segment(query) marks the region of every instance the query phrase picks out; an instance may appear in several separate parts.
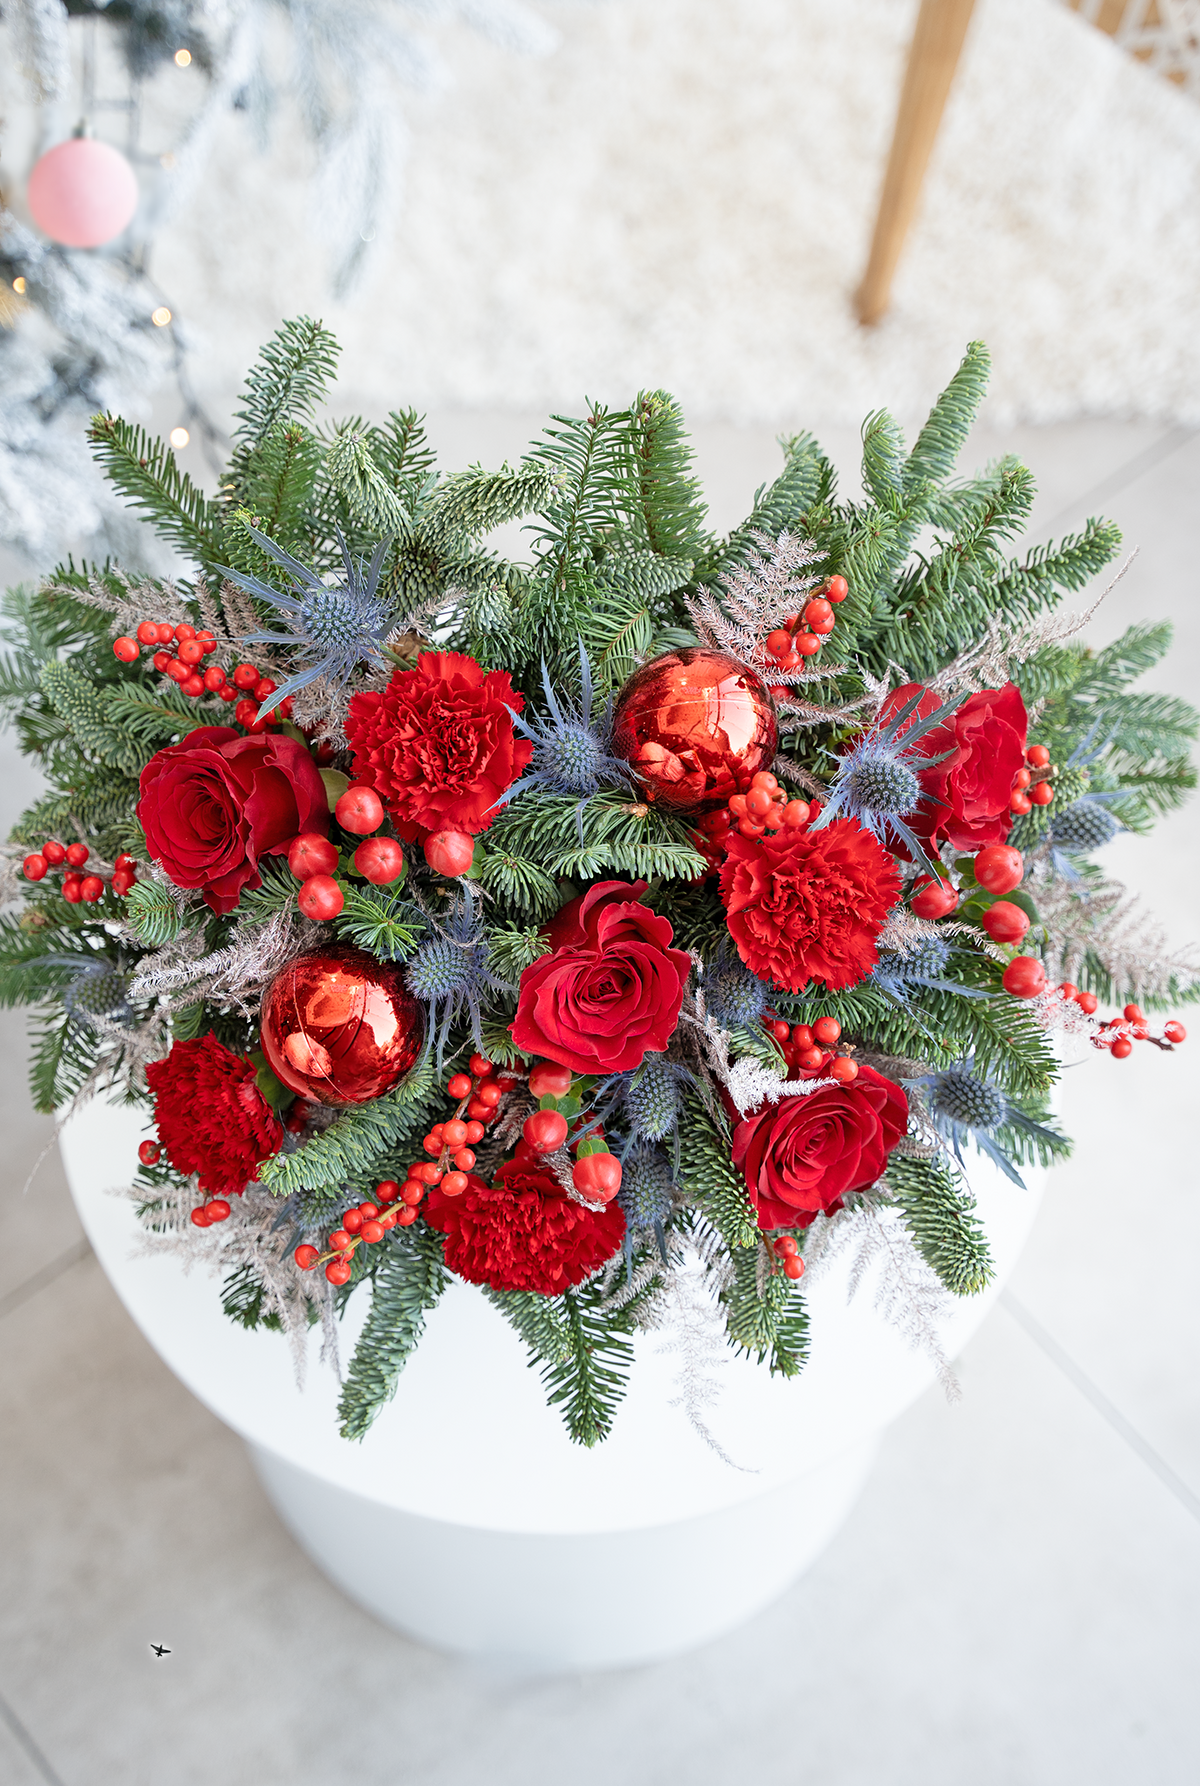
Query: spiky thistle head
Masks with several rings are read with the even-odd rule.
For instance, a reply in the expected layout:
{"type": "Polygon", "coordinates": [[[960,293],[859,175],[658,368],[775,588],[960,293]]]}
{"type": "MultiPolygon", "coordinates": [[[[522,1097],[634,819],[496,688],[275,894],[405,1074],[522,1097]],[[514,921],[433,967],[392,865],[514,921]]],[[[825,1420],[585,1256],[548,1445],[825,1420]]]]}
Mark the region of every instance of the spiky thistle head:
{"type": "Polygon", "coordinates": [[[429,1007],[431,1020],[427,1034],[436,1044],[436,1059],[440,1069],[452,1027],[462,1020],[469,1022],[472,1038],[481,1053],[484,1047],[481,1025],[483,1009],[496,993],[512,989],[490,970],[487,938],[479,924],[470,890],[465,887],[461,898],[447,919],[440,922],[432,935],[418,946],[406,967],[405,980],[409,991],[429,1007]]]}
{"type": "Polygon", "coordinates": [[[284,593],[247,573],[220,566],[223,575],[238,587],[271,606],[279,614],[286,631],[261,630],[245,635],[243,644],[264,643],[293,647],[304,666],[281,685],[273,697],[276,704],[322,675],[343,684],[359,663],[381,664],[385,661],[380,646],[396,625],[395,611],[378,593],[379,578],[392,536],[380,541],[367,567],[354,559],[343,536],[338,532],[345,575],[332,583],[282,549],[275,542],[247,523],[247,531],[267,556],[289,573],[290,592],[284,593]]]}
{"type": "Polygon", "coordinates": [[[884,846],[898,838],[916,861],[936,876],[937,870],[907,821],[927,799],[918,773],[942,761],[949,752],[931,756],[917,750],[920,740],[945,722],[956,709],[955,700],[937,704],[931,713],[921,716],[917,710],[928,691],[919,688],[883,725],[877,720],[837,759],[838,764],[825,806],[809,828],[815,832],[839,817],[853,817],[884,846]]]}
{"type": "Polygon", "coordinates": [[[919,1079],[905,1082],[906,1090],[923,1092],[925,1105],[934,1128],[961,1165],[963,1144],[970,1143],[992,1160],[1011,1181],[1024,1189],[1024,1183],[1012,1160],[997,1141],[997,1131],[1016,1129],[1047,1144],[1060,1143],[1062,1138],[1027,1116],[991,1077],[976,1071],[973,1052],[952,1067],[929,1073],[919,1079]]]}
{"type": "Polygon", "coordinates": [[[934,1075],[929,1088],[929,1106],[933,1116],[967,1129],[991,1132],[1003,1124],[1007,1114],[1008,1101],[1002,1089],[994,1083],[957,1066],[934,1075]]]}
{"type": "Polygon", "coordinates": [[[72,980],[61,995],[64,1008],[73,1019],[86,1025],[92,1017],[100,1017],[124,1026],[131,1022],[133,1013],[127,997],[128,976],[120,972],[105,959],[87,965],[72,980]]]}
{"type": "Polygon", "coordinates": [[[617,1199],[631,1229],[661,1228],[672,1210],[672,1174],[667,1160],[657,1148],[642,1144],[634,1147],[625,1155],[621,1188],[617,1199]]]}
{"type": "Polygon", "coordinates": [[[1078,854],[1086,854],[1107,844],[1122,828],[1118,818],[1093,796],[1084,796],[1054,814],[1050,828],[1050,841],[1055,848],[1078,854]]]}
{"type": "Polygon", "coordinates": [[[626,1115],[634,1135],[653,1141],[662,1140],[676,1130],[682,1106],[682,1086],[690,1076],[686,1068],[657,1054],[650,1053],[624,1083],[623,1098],[626,1115]]]}
{"type": "Polygon", "coordinates": [[[611,755],[612,705],[611,697],[598,713],[593,714],[594,690],[590,661],[580,638],[580,699],[574,704],[555,692],[544,660],[541,668],[546,707],[545,717],[513,714],[513,725],[535,744],[533,759],[526,773],[501,796],[498,807],[535,789],[581,797],[581,807],[577,816],[582,844],[582,805],[605,785],[627,786],[631,777],[627,765],[611,755]]]}
{"type": "Polygon", "coordinates": [[[736,955],[731,953],[723,942],[704,976],[704,987],[708,1014],[724,1029],[753,1029],[760,1020],[767,1003],[768,991],[766,984],[747,969],[736,955]]]}

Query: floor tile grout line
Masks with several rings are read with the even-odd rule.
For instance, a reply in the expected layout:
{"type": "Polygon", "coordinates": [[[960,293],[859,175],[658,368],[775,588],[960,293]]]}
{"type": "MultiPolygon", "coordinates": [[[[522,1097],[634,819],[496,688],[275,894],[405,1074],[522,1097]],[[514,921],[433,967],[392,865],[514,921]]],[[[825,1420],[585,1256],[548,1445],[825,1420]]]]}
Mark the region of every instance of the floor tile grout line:
{"type": "Polygon", "coordinates": [[[1193,1517],[1200,1521],[1200,1497],[1194,1492],[1092,1381],[1074,1360],[1011,1292],[1006,1289],[998,1296],[1000,1302],[1034,1342],[1092,1405],[1193,1517]]]}
{"type": "Polygon", "coordinates": [[[1091,511],[1185,445],[1196,436],[1198,429],[1177,424],[1140,453],[1083,493],[1045,522],[1037,522],[1036,537],[1049,536],[1084,512],[1091,511]]]}
{"type": "Polygon", "coordinates": [[[0,1718],[7,1726],[15,1739],[24,1750],[49,1786],[64,1786],[61,1776],[56,1772],[31,1735],[4,1696],[0,1693],[0,1718]]]}
{"type": "Polygon", "coordinates": [[[89,1256],[92,1250],[87,1239],[83,1237],[41,1269],[0,1299],[0,1320],[29,1300],[75,1264],[89,1256]]]}

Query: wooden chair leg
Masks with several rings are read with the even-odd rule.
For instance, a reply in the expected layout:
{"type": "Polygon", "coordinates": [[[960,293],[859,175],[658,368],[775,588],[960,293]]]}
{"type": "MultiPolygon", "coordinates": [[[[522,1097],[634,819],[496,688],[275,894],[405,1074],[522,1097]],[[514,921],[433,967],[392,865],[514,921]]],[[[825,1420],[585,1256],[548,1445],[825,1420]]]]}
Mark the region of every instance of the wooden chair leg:
{"type": "Polygon", "coordinates": [[[900,99],[887,169],[883,184],[869,259],[855,302],[860,323],[873,324],[887,310],[895,269],[919,202],[923,180],[973,11],[974,0],[921,0],[900,99]]]}

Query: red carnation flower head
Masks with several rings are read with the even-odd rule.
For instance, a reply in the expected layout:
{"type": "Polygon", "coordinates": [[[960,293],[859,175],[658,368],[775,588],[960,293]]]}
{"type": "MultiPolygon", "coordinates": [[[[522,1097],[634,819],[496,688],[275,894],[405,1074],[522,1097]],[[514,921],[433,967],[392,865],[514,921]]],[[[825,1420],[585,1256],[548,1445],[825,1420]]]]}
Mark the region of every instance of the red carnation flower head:
{"type": "Polygon", "coordinates": [[[280,1150],[284,1129],[257,1087],[255,1066],[208,1033],[199,1039],[175,1042],[167,1058],[147,1065],[147,1079],[155,1100],[155,1116],[159,1138],[173,1169],[183,1174],[198,1174],[200,1187],[209,1197],[241,1195],[247,1183],[257,1180],[260,1163],[280,1150]]]}
{"type": "Polygon", "coordinates": [[[566,1065],[578,1073],[611,1073],[638,1067],[647,1052],[664,1052],[677,1025],[691,962],[687,953],[670,947],[674,932],[669,920],[639,902],[646,882],[601,881],[562,908],[545,930],[553,948],[522,972],[517,1010],[509,1029],[516,1044],[524,1053],[566,1065]]]}
{"type": "Polygon", "coordinates": [[[823,1086],[805,1096],[785,1098],[765,1104],[734,1126],[732,1160],[743,1173],[762,1230],[808,1226],[818,1214],[831,1214],[842,1207],[844,1196],[872,1185],[884,1170],[888,1154],[907,1130],[908,1104],[904,1089],[863,1063],[850,1085],[823,1086]]]}
{"type": "Polygon", "coordinates": [[[584,1280],[615,1254],[624,1239],[625,1217],[615,1201],[595,1211],[572,1200],[547,1167],[523,1163],[513,1158],[500,1167],[490,1190],[475,1174],[468,1175],[468,1186],[458,1197],[448,1197],[434,1186],[422,1205],[427,1220],[446,1235],[444,1259],[449,1268],[468,1281],[501,1290],[519,1290],[554,1295],[584,1280]]]}
{"type": "Polygon", "coordinates": [[[345,731],[354,751],[355,780],[373,785],[386,806],[400,837],[413,843],[445,829],[477,835],[489,826],[496,800],[522,774],[533,753],[533,744],[516,738],[511,716],[525,705],[506,672],[486,672],[471,657],[455,652],[422,652],[415,670],[394,673],[385,691],[357,693],[351,700],[345,731]]]}
{"type": "MultiPolygon", "coordinates": [[[[731,831],[718,889],[726,908],[728,927],[744,964],[757,976],[792,992],[817,979],[831,990],[845,989],[861,981],[876,965],[875,937],[898,896],[900,880],[892,857],[856,819],[843,818],[818,831],[784,829],[752,839],[731,831]]],[[[821,809],[814,803],[811,818],[821,809]]]]}
{"type": "Polygon", "coordinates": [[[215,913],[233,911],[244,888],[262,885],[258,865],[261,856],[280,853],[302,832],[328,833],[329,817],[326,789],[307,747],[284,734],[243,735],[228,727],[202,727],[154,755],[141,773],[138,812],[150,852],[177,887],[202,889],[204,899],[215,913]]]}
{"type": "MultiPolygon", "coordinates": [[[[1006,841],[1013,819],[1009,803],[1014,780],[1024,761],[1027,739],[1027,714],[1020,691],[1010,682],[998,690],[985,689],[972,695],[942,724],[921,737],[921,754],[942,759],[917,774],[926,797],[907,821],[914,833],[937,849],[944,840],[966,851],[1006,841]]],[[[913,695],[922,696],[899,736],[938,707],[941,697],[918,684],[908,684],[891,692],[881,708],[877,723],[882,727],[913,695]]]]}

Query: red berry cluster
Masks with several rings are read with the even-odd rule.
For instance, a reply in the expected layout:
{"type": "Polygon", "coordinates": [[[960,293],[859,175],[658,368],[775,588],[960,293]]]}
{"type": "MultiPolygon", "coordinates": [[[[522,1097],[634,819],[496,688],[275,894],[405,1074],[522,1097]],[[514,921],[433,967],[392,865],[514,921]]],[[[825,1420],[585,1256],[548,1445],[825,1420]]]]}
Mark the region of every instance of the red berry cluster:
{"type": "Polygon", "coordinates": [[[804,1260],[800,1257],[798,1244],[793,1236],[785,1234],[772,1238],[768,1243],[782,1266],[786,1276],[790,1279],[797,1280],[804,1275],[804,1260]]]}
{"type": "MultiPolygon", "coordinates": [[[[556,1063],[542,1061],[533,1067],[529,1076],[529,1089],[541,1106],[526,1118],[522,1131],[523,1141],[534,1155],[553,1153],[565,1143],[569,1130],[568,1117],[559,1106],[563,1103],[578,1109],[578,1099],[572,1097],[573,1074],[570,1068],[556,1063]]],[[[589,1117],[584,1115],[585,1132],[575,1145],[576,1157],[572,1170],[573,1185],[579,1194],[594,1203],[609,1203],[620,1189],[623,1173],[621,1164],[609,1151],[600,1124],[589,1126],[589,1117]]]]}
{"type": "Polygon", "coordinates": [[[134,637],[123,635],[114,641],[113,652],[121,662],[136,662],[142,647],[156,647],[153,658],[154,668],[176,683],[184,694],[194,699],[210,693],[229,705],[235,703],[234,720],[248,730],[259,731],[291,713],[290,696],[275,709],[262,713],[262,703],[277,689],[277,684],[248,663],[238,664],[230,679],[218,664],[203,665],[203,660],[218,648],[213,633],[199,630],[187,623],[142,621],[134,637]]]}
{"type": "MultiPolygon", "coordinates": [[[[105,879],[95,872],[85,875],[79,872],[88,861],[90,854],[88,847],[80,841],[67,846],[50,838],[36,851],[25,857],[22,864],[22,873],[30,881],[41,881],[51,869],[64,868],[61,890],[62,897],[70,903],[96,903],[102,898],[106,885],[105,879]]],[[[117,897],[125,897],[136,882],[136,859],[128,854],[117,855],[109,884],[117,897]]]]}
{"type": "Polygon", "coordinates": [[[748,838],[762,837],[767,830],[800,829],[808,822],[811,809],[808,802],[791,797],[770,771],[760,771],[754,775],[748,793],[733,795],[726,806],[706,812],[699,820],[697,834],[699,847],[713,866],[719,866],[724,854],[729,833],[735,826],[741,835],[748,838]]]}
{"type": "MultiPolygon", "coordinates": [[[[790,672],[799,669],[806,658],[815,656],[819,651],[824,638],[835,629],[834,605],[844,600],[849,593],[847,581],[839,575],[829,577],[815,595],[806,604],[802,612],[788,616],[782,627],[770,632],[765,641],[766,652],[773,659],[776,668],[790,672]]],[[[777,696],[785,697],[791,692],[786,684],[771,689],[777,696]]]]}
{"type": "MultiPolygon", "coordinates": [[[[1135,1003],[1126,1003],[1122,1016],[1103,1020],[1091,1040],[1095,1048],[1107,1050],[1117,1059],[1127,1058],[1133,1051],[1133,1041],[1149,1041],[1162,1050],[1168,1052],[1186,1040],[1188,1030],[1176,1020],[1165,1023],[1161,1037],[1152,1036],[1144,1011],[1135,1003]]],[[[1089,1015],[1097,1009],[1097,1001],[1094,994],[1080,992],[1068,983],[1064,983],[1057,989],[1064,999],[1072,999],[1089,1015]]]]}
{"type": "Polygon", "coordinates": [[[1010,798],[1010,811],[1019,816],[1028,813],[1034,805],[1048,805],[1054,798],[1052,778],[1056,772],[1051,766],[1050,750],[1044,745],[1032,745],[1026,751],[1026,767],[1017,770],[1010,798]]]}
{"type": "MultiPolygon", "coordinates": [[[[191,1210],[190,1219],[193,1225],[199,1228],[204,1228],[227,1220],[231,1212],[231,1204],[225,1198],[215,1197],[191,1210]]],[[[148,1139],[139,1144],[138,1157],[143,1165],[150,1166],[156,1165],[161,1157],[161,1147],[157,1142],[148,1139]]]]}
{"type": "Polygon", "coordinates": [[[858,1063],[847,1053],[834,1055],[833,1051],[841,1037],[841,1022],[830,1016],[817,1017],[812,1024],[797,1024],[790,1027],[783,1019],[764,1018],[764,1023],[780,1048],[791,1077],[813,1078],[819,1076],[831,1077],[841,1084],[848,1085],[858,1077],[858,1063]]]}

